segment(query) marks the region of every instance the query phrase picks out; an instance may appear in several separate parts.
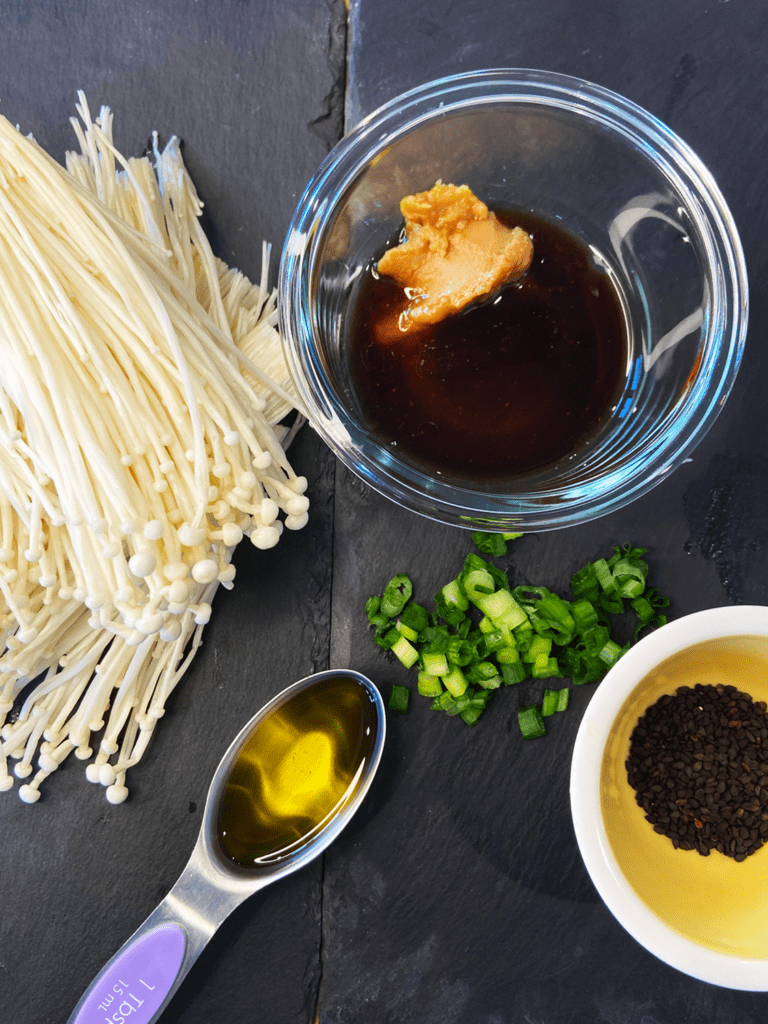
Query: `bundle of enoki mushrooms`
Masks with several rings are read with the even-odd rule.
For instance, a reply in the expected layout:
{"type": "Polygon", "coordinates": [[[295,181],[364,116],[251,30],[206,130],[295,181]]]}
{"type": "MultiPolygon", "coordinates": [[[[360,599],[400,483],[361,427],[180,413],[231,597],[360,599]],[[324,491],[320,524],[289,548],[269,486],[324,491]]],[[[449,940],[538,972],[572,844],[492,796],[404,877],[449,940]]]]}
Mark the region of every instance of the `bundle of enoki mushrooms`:
{"type": "Polygon", "coordinates": [[[279,423],[296,406],[275,325],[275,299],[266,289],[267,249],[259,286],[214,257],[200,223],[201,205],[181,157],[178,139],[142,158],[126,160],[114,149],[109,109],[93,120],[81,92],[74,126],[82,152],[67,154],[66,169],[0,117],[0,632],[0,789],[8,790],[19,777],[22,801],[36,802],[41,782],[72,752],[87,763],[86,778],[102,784],[111,803],[126,799],[125,772],[141,758],[167,701],[197,650],[217,586],[233,586],[232,552],[245,536],[259,549],[276,545],[284,528],[299,529],[307,522],[306,480],[294,473],[284,453],[288,438],[279,423]]]}

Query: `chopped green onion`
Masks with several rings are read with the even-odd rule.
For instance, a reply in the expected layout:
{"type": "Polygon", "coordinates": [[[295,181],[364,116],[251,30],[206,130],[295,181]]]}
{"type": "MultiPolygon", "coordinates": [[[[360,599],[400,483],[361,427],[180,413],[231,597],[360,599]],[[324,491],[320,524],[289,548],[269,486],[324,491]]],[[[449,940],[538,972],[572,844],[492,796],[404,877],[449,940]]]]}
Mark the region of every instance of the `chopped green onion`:
{"type": "Polygon", "coordinates": [[[599,625],[595,625],[590,627],[582,633],[580,642],[588,656],[598,656],[610,638],[610,632],[607,626],[599,625]]]}
{"type": "Polygon", "coordinates": [[[396,624],[397,631],[409,641],[418,641],[419,633],[408,626],[400,619],[396,624]]]}
{"type": "Polygon", "coordinates": [[[599,591],[599,583],[595,567],[593,563],[589,563],[575,573],[572,577],[570,582],[571,590],[576,598],[583,598],[592,601],[597,598],[599,591]]]}
{"type": "Polygon", "coordinates": [[[469,572],[462,581],[463,588],[468,599],[477,605],[478,600],[489,594],[493,593],[496,588],[494,580],[490,573],[483,569],[477,569],[469,572]]]}
{"type": "Polygon", "coordinates": [[[599,585],[606,594],[614,594],[616,590],[616,584],[606,559],[599,559],[593,563],[599,585]]]}
{"type": "Polygon", "coordinates": [[[404,636],[400,635],[398,639],[391,647],[391,650],[406,668],[410,668],[417,662],[419,655],[417,650],[404,636]]]}
{"type": "Polygon", "coordinates": [[[467,575],[472,572],[478,570],[482,570],[490,574],[494,581],[497,589],[509,589],[509,584],[506,575],[503,570],[479,557],[473,553],[469,553],[466,557],[458,578],[460,584],[462,584],[467,575]]]}
{"type": "Polygon", "coordinates": [[[499,673],[496,667],[491,661],[482,661],[474,663],[466,674],[471,681],[482,684],[484,680],[489,680],[494,678],[499,673]]]}
{"type": "Polygon", "coordinates": [[[380,612],[381,598],[377,596],[372,596],[365,602],[365,610],[368,618],[369,624],[376,626],[377,628],[388,626],[390,622],[390,618],[380,612]]]}
{"type": "Polygon", "coordinates": [[[559,712],[565,711],[568,706],[570,690],[565,687],[557,690],[545,689],[542,704],[542,715],[546,717],[559,712]]]}
{"type": "Polygon", "coordinates": [[[655,588],[650,587],[646,591],[645,595],[654,608],[658,608],[667,607],[670,603],[669,598],[660,595],[655,588]]]}
{"type": "Polygon", "coordinates": [[[534,629],[529,620],[527,619],[522,623],[513,629],[514,639],[519,650],[527,649],[534,636],[534,629]]]}
{"type": "Polygon", "coordinates": [[[448,691],[455,697],[459,697],[466,691],[468,684],[467,679],[459,666],[454,666],[448,673],[441,676],[441,681],[448,691]]]}
{"type": "Polygon", "coordinates": [[[438,710],[447,712],[455,706],[455,700],[449,692],[444,690],[438,697],[437,696],[430,707],[434,710],[438,710]]]}
{"type": "Polygon", "coordinates": [[[630,602],[630,606],[637,616],[642,626],[648,623],[654,618],[654,611],[653,607],[646,597],[640,596],[630,602]]]}
{"type": "Polygon", "coordinates": [[[575,600],[571,605],[571,613],[573,617],[577,632],[583,633],[588,627],[599,624],[598,614],[592,602],[583,598],[575,600]]]}
{"type": "Polygon", "coordinates": [[[532,640],[530,645],[527,650],[523,655],[523,660],[531,663],[536,661],[542,655],[546,658],[550,655],[552,647],[552,640],[536,634],[532,640]]]}
{"type": "Polygon", "coordinates": [[[614,578],[620,586],[624,578],[632,578],[644,581],[647,575],[648,569],[647,563],[638,559],[621,558],[610,566],[614,578]]]}
{"type": "Polygon", "coordinates": [[[440,591],[447,605],[462,611],[466,611],[470,605],[466,595],[462,592],[457,579],[446,584],[440,591]]]}
{"type": "Polygon", "coordinates": [[[393,684],[388,703],[389,710],[397,712],[406,712],[408,705],[410,692],[407,687],[397,684],[393,684]]]}
{"type": "Polygon", "coordinates": [[[449,631],[447,627],[439,625],[429,627],[423,631],[420,638],[422,643],[428,645],[427,649],[447,653],[450,645],[452,635],[449,631]]]}
{"type": "Polygon", "coordinates": [[[380,646],[387,650],[392,649],[393,645],[401,639],[401,634],[395,627],[382,634],[375,637],[375,642],[380,646]]]}
{"type": "Polygon", "coordinates": [[[500,557],[507,554],[507,541],[521,537],[523,533],[501,533],[503,534],[484,532],[479,531],[472,534],[472,539],[478,549],[485,554],[496,557],[500,557]]]}
{"type": "Polygon", "coordinates": [[[510,632],[495,628],[490,632],[486,633],[484,638],[487,652],[495,652],[509,645],[507,637],[510,632]]]}
{"type": "Polygon", "coordinates": [[[455,698],[447,691],[445,691],[432,703],[432,708],[436,710],[441,710],[450,716],[455,716],[472,707],[472,697],[465,695],[455,698]]]}
{"type": "Polygon", "coordinates": [[[542,678],[559,677],[561,674],[558,660],[545,654],[541,654],[537,656],[532,665],[531,674],[533,678],[542,678]]]}
{"type": "Polygon", "coordinates": [[[643,579],[632,578],[626,580],[626,582],[619,584],[619,594],[622,598],[631,599],[638,597],[643,593],[645,586],[643,579]]]}
{"type": "Polygon", "coordinates": [[[443,691],[443,687],[437,675],[430,674],[425,671],[420,671],[418,675],[417,689],[420,695],[430,697],[438,697],[443,691]]]}
{"type": "Polygon", "coordinates": [[[460,591],[458,581],[454,580],[435,595],[435,604],[437,615],[449,625],[456,626],[464,620],[469,603],[467,599],[460,591]]]}
{"type": "MultiPolygon", "coordinates": [[[[646,585],[648,566],[642,557],[647,549],[628,546],[614,548],[611,557],[597,559],[573,574],[570,585],[575,599],[570,602],[544,587],[523,584],[511,589],[506,572],[472,552],[466,556],[459,574],[437,593],[433,613],[411,599],[413,590],[409,577],[401,573],[390,580],[382,596],[371,596],[365,603],[366,618],[375,631],[374,641],[384,649],[391,649],[404,666],[418,669],[418,692],[432,699],[432,707],[475,724],[495,689],[525,681],[569,676],[575,686],[598,682],[630,646],[621,647],[611,634],[610,616],[624,611],[624,601],[636,617],[635,640],[643,629],[665,624],[668,600],[646,585]]],[[[567,707],[569,689],[545,689],[542,705],[531,705],[520,710],[529,738],[544,734],[543,718],[567,707]]]]}
{"type": "Polygon", "coordinates": [[[564,646],[571,642],[576,632],[576,625],[568,602],[548,590],[536,605],[536,613],[539,619],[546,623],[557,643],[564,646]]]}
{"type": "Polygon", "coordinates": [[[429,627],[429,622],[427,610],[421,605],[413,601],[409,601],[402,612],[400,620],[403,624],[418,634],[420,634],[429,627]]]}
{"type": "Polygon", "coordinates": [[[575,686],[599,681],[605,674],[608,667],[596,656],[590,656],[574,647],[568,647],[563,651],[561,656],[564,673],[571,676],[575,686]]]}
{"type": "Polygon", "coordinates": [[[547,592],[546,588],[527,585],[516,586],[511,592],[516,601],[528,612],[535,609],[536,605],[547,592]]]}
{"type": "Polygon", "coordinates": [[[619,646],[615,641],[609,640],[598,654],[598,656],[608,667],[612,667],[618,660],[624,652],[624,649],[619,646]]]}
{"type": "Polygon", "coordinates": [[[448,661],[444,653],[437,651],[424,651],[421,658],[423,669],[428,674],[440,677],[446,675],[449,670],[448,661]]]}
{"type": "Polygon", "coordinates": [[[499,649],[495,652],[495,656],[500,665],[513,664],[520,661],[520,655],[516,647],[505,646],[499,649]]]}
{"type": "Polygon", "coordinates": [[[463,667],[472,661],[474,654],[474,650],[472,645],[458,636],[452,637],[448,647],[447,656],[449,663],[463,667]]]}
{"type": "Polygon", "coordinates": [[[503,664],[500,666],[502,679],[505,685],[513,685],[523,681],[527,676],[525,665],[520,659],[516,662],[511,664],[503,664]]]}
{"type": "Polygon", "coordinates": [[[472,707],[473,694],[471,690],[467,690],[466,692],[458,697],[454,697],[454,705],[453,709],[455,713],[459,713],[472,707]]]}
{"type": "Polygon", "coordinates": [[[484,615],[488,616],[496,626],[505,625],[512,629],[524,622],[526,618],[526,614],[508,590],[498,590],[482,597],[475,602],[484,615]]]}
{"type": "Polygon", "coordinates": [[[613,595],[604,593],[599,596],[599,604],[602,610],[609,614],[620,614],[624,611],[623,601],[617,590],[613,595]]]}
{"type": "Polygon", "coordinates": [[[399,615],[412,595],[412,583],[406,574],[398,574],[390,580],[386,587],[380,603],[380,612],[391,618],[399,615]]]}
{"type": "Polygon", "coordinates": [[[545,735],[546,729],[543,720],[541,708],[537,703],[518,709],[518,716],[519,726],[524,739],[528,740],[541,737],[545,735]]]}
{"type": "Polygon", "coordinates": [[[634,560],[640,559],[646,554],[649,549],[644,547],[638,548],[633,547],[629,544],[625,544],[623,548],[614,547],[614,554],[610,561],[611,565],[621,557],[634,560]]]}
{"type": "Polygon", "coordinates": [[[466,639],[469,635],[472,625],[471,619],[465,615],[464,619],[456,625],[456,634],[463,639],[466,639]]]}

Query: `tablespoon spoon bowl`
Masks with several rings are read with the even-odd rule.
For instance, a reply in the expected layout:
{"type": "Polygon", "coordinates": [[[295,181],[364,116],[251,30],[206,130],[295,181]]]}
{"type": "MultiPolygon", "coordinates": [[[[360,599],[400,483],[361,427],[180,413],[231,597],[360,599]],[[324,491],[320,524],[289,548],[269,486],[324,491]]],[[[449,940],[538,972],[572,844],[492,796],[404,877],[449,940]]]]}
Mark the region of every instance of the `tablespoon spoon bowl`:
{"type": "Polygon", "coordinates": [[[316,858],[344,828],[364,798],[380,761],[386,733],[383,699],[370,679],[352,670],[328,670],[297,681],[266,704],[240,731],[223,757],[210,784],[201,829],[188,864],[167,896],[101,970],[76,1005],[68,1024],[153,1024],[220,925],[244,899],[316,858]],[[269,757],[276,759],[273,778],[269,770],[269,757]],[[272,799],[272,814],[262,813],[272,799]],[[316,727],[319,714],[326,729],[316,727]],[[246,791],[250,780],[255,791],[246,791]]]}

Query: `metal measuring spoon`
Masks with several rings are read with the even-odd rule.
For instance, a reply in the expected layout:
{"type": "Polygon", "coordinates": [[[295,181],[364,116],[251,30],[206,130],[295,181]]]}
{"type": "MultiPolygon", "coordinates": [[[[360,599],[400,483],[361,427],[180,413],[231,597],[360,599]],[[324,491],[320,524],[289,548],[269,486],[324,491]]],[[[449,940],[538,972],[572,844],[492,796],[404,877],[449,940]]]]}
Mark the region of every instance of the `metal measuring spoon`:
{"type": "Polygon", "coordinates": [[[209,788],[201,830],[189,862],[171,891],[93,980],[70,1017],[68,1024],[149,1024],[156,1021],[205,946],[229,914],[249,896],[279,878],[293,872],[321,853],[347,824],[366,794],[380,760],[385,736],[385,717],[382,699],[372,681],[352,670],[329,670],[302,679],[278,694],[245,725],[221,760],[209,788]],[[262,763],[275,755],[283,778],[272,779],[262,763]],[[262,815],[258,800],[284,809],[284,813],[262,815]],[[326,788],[314,776],[324,768],[334,775],[326,788]]]}

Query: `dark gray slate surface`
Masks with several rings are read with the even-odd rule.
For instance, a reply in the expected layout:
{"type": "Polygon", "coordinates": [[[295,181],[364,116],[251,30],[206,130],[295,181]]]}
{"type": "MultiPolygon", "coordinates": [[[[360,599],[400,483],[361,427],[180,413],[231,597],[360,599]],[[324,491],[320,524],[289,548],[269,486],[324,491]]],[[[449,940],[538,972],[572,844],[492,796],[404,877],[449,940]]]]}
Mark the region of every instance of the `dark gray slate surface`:
{"type": "MultiPolygon", "coordinates": [[[[624,933],[602,906],[580,862],[570,823],[567,793],[569,753],[589,692],[584,687],[542,744],[524,745],[515,734],[518,693],[500,693],[476,731],[429,712],[426,700],[392,722],[381,770],[362,810],[321,861],[250,900],[225,924],[163,1018],[164,1024],[276,1024],[317,1021],[328,1024],[761,1024],[768,1016],[768,996],[726,992],[695,982],[661,965],[624,933]]],[[[148,756],[129,778],[131,799],[112,808],[75,761],[57,772],[34,808],[0,793],[0,834],[5,857],[0,882],[0,1023],[60,1024],[98,968],[173,884],[194,842],[211,773],[232,736],[267,696],[299,676],[329,664],[355,666],[387,688],[406,675],[372,644],[361,618],[362,602],[398,568],[408,568],[426,599],[452,574],[470,547],[466,533],[433,526],[385,502],[340,468],[311,431],[304,431],[291,455],[311,481],[314,515],[306,530],[286,537],[274,552],[240,551],[236,589],[220,594],[197,661],[173,699],[148,756]]],[[[486,66],[543,67],[588,78],[623,93],[666,120],[709,163],[741,229],[752,283],[751,332],[743,371],[722,417],[688,464],[644,499],[599,523],[517,541],[506,564],[514,578],[565,588],[572,570],[621,542],[648,543],[654,582],[673,597],[672,615],[726,603],[768,603],[765,302],[762,286],[768,257],[765,187],[768,29],[760,0],[673,0],[644,3],[553,0],[526,2],[351,0],[346,85],[348,126],[399,91],[442,74],[486,66]]],[[[59,4],[8,0],[0,6],[0,110],[59,157],[72,142],[67,123],[78,87],[115,111],[117,143],[129,153],[139,153],[152,129],[181,135],[219,255],[256,275],[262,237],[280,245],[297,196],[340,129],[344,26],[341,0],[229,0],[59,4]]]]}

